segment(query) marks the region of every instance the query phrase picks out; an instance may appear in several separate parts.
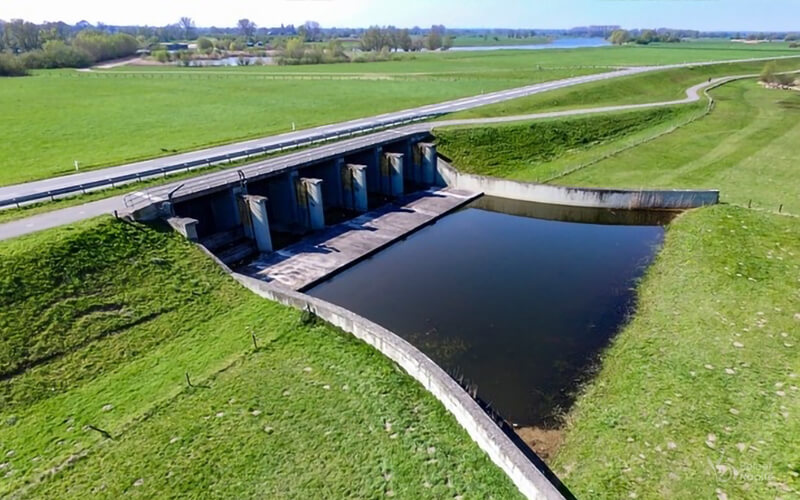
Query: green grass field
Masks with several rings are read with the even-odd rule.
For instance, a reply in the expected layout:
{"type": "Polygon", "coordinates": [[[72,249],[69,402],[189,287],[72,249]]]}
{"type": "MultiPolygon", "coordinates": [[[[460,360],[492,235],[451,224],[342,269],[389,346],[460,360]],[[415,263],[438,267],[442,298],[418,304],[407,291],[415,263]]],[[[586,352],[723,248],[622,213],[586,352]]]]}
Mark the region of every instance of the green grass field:
{"type": "Polygon", "coordinates": [[[557,180],[560,185],[601,185],[632,188],[654,187],[671,188],[720,188],[723,201],[756,207],[776,211],[783,205],[783,210],[800,215],[800,183],[797,176],[797,159],[800,154],[800,93],[763,89],[752,79],[726,85],[712,92],[718,105],[710,115],[674,133],[602,161],[592,166],[557,180]]]}
{"type": "MultiPolygon", "coordinates": [[[[577,117],[565,120],[464,129],[443,129],[437,132],[443,153],[451,157],[457,167],[479,174],[500,176],[527,181],[545,181],[566,185],[629,188],[720,188],[723,201],[776,211],[783,205],[783,211],[800,215],[800,184],[796,178],[795,160],[800,152],[800,97],[797,92],[763,89],[753,79],[727,84],[712,91],[717,105],[709,115],[665,135],[658,134],[684,119],[659,117],[666,110],[628,112],[621,116],[638,116],[641,123],[630,129],[608,117],[577,117]],[[650,135],[654,139],[631,148],[650,135]],[[633,134],[629,132],[642,127],[646,129],[633,134]],[[621,135],[613,131],[622,127],[621,135]],[[654,127],[653,119],[661,122],[654,127]]],[[[699,103],[682,109],[698,109],[699,103]]]]}
{"type": "Polygon", "coordinates": [[[476,127],[449,127],[435,130],[436,141],[440,152],[449,158],[456,167],[463,172],[528,181],[542,182],[566,170],[646,139],[703,114],[708,106],[704,103],[697,104],[593,115],[476,127]]]}
{"type": "Polygon", "coordinates": [[[168,231],[103,218],[0,243],[0,402],[0,496],[23,498],[75,498],[128,495],[146,498],[172,496],[231,498],[294,496],[384,496],[435,498],[469,493],[484,497],[511,498],[517,491],[436,400],[375,350],[323,323],[303,323],[300,313],[250,294],[222,272],[207,256],[168,231]],[[257,337],[258,349],[253,348],[251,333],[257,337]],[[110,434],[110,440],[89,425],[110,434]]]}
{"type": "Polygon", "coordinates": [[[516,39],[518,38],[510,38],[504,35],[490,35],[485,38],[482,36],[465,36],[454,36],[453,43],[453,47],[479,47],[494,46],[498,47],[507,46],[538,45],[548,44],[551,39],[545,36],[538,36],[516,39]]]}
{"type": "Polygon", "coordinates": [[[294,127],[303,128],[383,113],[528,84],[601,71],[597,66],[668,63],[799,54],[784,44],[772,44],[768,48],[696,43],[682,46],[614,47],[567,50],[438,53],[407,56],[400,61],[287,67],[273,66],[230,68],[125,67],[89,74],[70,70],[40,71],[33,77],[0,79],[0,186],[74,172],[74,161],[88,169],[288,131],[294,127]]]}
{"type": "Polygon", "coordinates": [[[74,172],[73,161],[78,160],[84,169],[162,155],[222,143],[292,131],[292,123],[299,129],[409,108],[499,89],[591,72],[587,69],[520,72],[518,76],[486,77],[474,74],[437,82],[417,79],[391,80],[266,80],[246,75],[218,75],[198,73],[191,75],[162,73],[146,77],[121,74],[82,74],[70,70],[45,72],[33,77],[0,79],[0,166],[0,184],[10,184],[74,172]]]}
{"type": "Polygon", "coordinates": [[[799,219],[724,205],[685,213],[670,225],[662,251],[638,289],[638,312],[602,357],[600,372],[577,401],[567,421],[566,440],[551,465],[578,498],[608,499],[631,498],[796,498],[800,492],[800,390],[800,287],[800,223],[799,219]]]}
{"type": "MultiPolygon", "coordinates": [[[[622,78],[553,91],[486,106],[448,115],[442,118],[446,120],[453,119],[521,115],[556,110],[580,109],[618,105],[672,101],[684,98],[688,88],[712,78],[737,75],[759,74],[765,65],[762,61],[749,63],[732,63],[690,68],[683,68],[622,78]]],[[[777,71],[791,71],[800,69],[800,58],[776,61],[777,71]]]]}

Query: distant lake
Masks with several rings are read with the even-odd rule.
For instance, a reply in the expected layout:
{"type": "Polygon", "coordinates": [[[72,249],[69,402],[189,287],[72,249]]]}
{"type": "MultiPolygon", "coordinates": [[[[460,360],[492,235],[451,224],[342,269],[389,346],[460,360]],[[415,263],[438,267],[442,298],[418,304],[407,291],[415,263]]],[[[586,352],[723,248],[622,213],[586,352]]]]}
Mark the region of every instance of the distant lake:
{"type": "MultiPolygon", "coordinates": [[[[217,59],[199,59],[193,60],[189,63],[189,67],[231,66],[256,65],[259,61],[262,64],[272,64],[272,58],[267,56],[263,57],[244,57],[233,56],[217,59]],[[245,64],[240,64],[240,58],[245,64]]],[[[177,64],[182,65],[179,61],[177,64]]]]}
{"type": "Polygon", "coordinates": [[[470,47],[466,46],[458,47],[453,47],[448,51],[484,51],[507,50],[535,50],[558,49],[583,48],[590,47],[601,47],[611,45],[608,41],[602,38],[556,38],[551,43],[532,45],[518,45],[496,46],[476,46],[470,47]]]}

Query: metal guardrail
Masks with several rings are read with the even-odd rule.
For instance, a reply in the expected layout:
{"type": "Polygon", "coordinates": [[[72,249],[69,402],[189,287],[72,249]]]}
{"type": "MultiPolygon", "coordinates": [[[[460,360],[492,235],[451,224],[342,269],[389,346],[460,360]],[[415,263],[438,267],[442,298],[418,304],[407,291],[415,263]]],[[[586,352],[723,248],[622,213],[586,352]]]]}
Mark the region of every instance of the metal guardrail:
{"type": "MultiPolygon", "coordinates": [[[[390,120],[373,122],[368,124],[330,132],[322,133],[307,137],[269,145],[206,158],[164,166],[143,171],[110,177],[86,183],[0,200],[0,207],[17,206],[27,203],[43,200],[53,200],[57,197],[77,193],[85,193],[90,190],[105,187],[114,187],[118,184],[129,183],[159,176],[164,176],[184,170],[188,172],[197,167],[208,167],[216,164],[229,163],[237,160],[260,156],[270,153],[295,149],[301,147],[375,131],[395,126],[408,124],[439,116],[444,113],[428,113],[422,115],[390,120]]],[[[134,207],[128,203],[130,194],[124,197],[126,207],[134,207]]]]}
{"type": "MultiPolygon", "coordinates": [[[[441,115],[441,113],[432,113],[410,118],[378,122],[331,133],[322,134],[302,140],[297,140],[244,151],[237,153],[238,157],[262,155],[269,152],[280,151],[352,136],[410,124],[441,115]]],[[[264,165],[257,164],[246,166],[248,179],[292,167],[301,163],[314,162],[336,155],[327,148],[319,151],[306,153],[297,153],[284,158],[277,158],[264,165]]],[[[204,175],[184,182],[181,189],[186,192],[202,191],[238,182],[241,170],[226,170],[221,172],[204,175]]],[[[153,187],[147,190],[126,194],[123,199],[125,207],[133,210],[166,200],[166,193],[170,185],[153,187]]],[[[203,166],[208,161],[212,164],[227,160],[229,155],[203,160],[203,166]]],[[[353,150],[373,144],[375,139],[365,138],[364,144],[357,144],[353,150]]],[[[176,169],[188,168],[181,164],[176,169]]]]}

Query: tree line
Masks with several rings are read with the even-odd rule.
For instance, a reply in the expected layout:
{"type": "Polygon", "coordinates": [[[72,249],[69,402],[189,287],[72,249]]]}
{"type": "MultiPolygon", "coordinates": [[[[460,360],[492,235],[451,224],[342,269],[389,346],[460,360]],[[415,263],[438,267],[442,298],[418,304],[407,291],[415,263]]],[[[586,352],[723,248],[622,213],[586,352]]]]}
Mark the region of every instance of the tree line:
{"type": "Polygon", "coordinates": [[[678,43],[684,38],[695,38],[702,37],[722,38],[753,41],[763,40],[768,41],[776,41],[795,42],[800,39],[800,34],[796,33],[714,33],[708,34],[695,31],[662,29],[655,30],[649,29],[635,30],[614,29],[607,38],[610,42],[616,45],[623,45],[629,43],[644,45],[657,42],[678,43]]]}
{"type": "Polygon", "coordinates": [[[382,27],[378,26],[372,26],[365,31],[361,38],[360,46],[363,51],[373,51],[378,52],[385,49],[391,51],[402,50],[406,52],[419,51],[423,49],[434,50],[447,50],[452,47],[453,37],[448,35],[445,25],[433,25],[426,35],[417,35],[412,37],[410,29],[398,29],[393,26],[382,27]]]}
{"type": "Polygon", "coordinates": [[[50,23],[39,25],[21,20],[14,20],[7,23],[0,23],[0,76],[21,76],[27,74],[27,70],[69,67],[87,67],[97,62],[129,56],[135,53],[139,47],[139,42],[130,34],[118,33],[113,34],[92,30],[76,31],[63,23],[50,23]]]}

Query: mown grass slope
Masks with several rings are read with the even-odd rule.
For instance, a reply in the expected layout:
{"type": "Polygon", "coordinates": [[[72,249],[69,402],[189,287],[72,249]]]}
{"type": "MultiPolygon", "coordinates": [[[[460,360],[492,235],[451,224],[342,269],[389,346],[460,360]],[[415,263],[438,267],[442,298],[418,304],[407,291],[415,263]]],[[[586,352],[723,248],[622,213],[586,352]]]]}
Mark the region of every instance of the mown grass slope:
{"type": "Polygon", "coordinates": [[[800,220],[726,205],[686,213],[670,225],[662,251],[639,288],[637,314],[604,354],[600,372],[577,402],[568,420],[566,439],[552,465],[579,498],[796,498],[800,492],[800,418],[800,220]]]}
{"type": "Polygon", "coordinates": [[[0,243],[0,496],[64,498],[129,494],[148,498],[157,496],[252,497],[351,495],[370,498],[392,492],[404,496],[438,498],[467,491],[502,498],[518,494],[509,480],[493,465],[437,401],[376,351],[327,325],[301,322],[300,313],[259,298],[241,288],[200,251],[170,232],[105,218],[0,243]]]}
{"type": "Polygon", "coordinates": [[[800,184],[798,180],[797,159],[800,154],[800,92],[764,89],[753,79],[728,84],[711,92],[718,104],[710,115],[680,130],[556,180],[560,184],[590,186],[610,186],[632,188],[658,187],[663,188],[719,188],[724,201],[777,211],[782,204],[785,211],[800,215],[800,184]]]}
{"type": "MultiPolygon", "coordinates": [[[[441,119],[471,118],[521,115],[556,110],[579,109],[617,105],[634,104],[669,101],[683,99],[688,88],[712,78],[740,75],[759,74],[763,68],[765,62],[752,62],[748,63],[730,63],[690,68],[680,68],[592,83],[521,98],[448,115],[441,119]]],[[[791,71],[800,69],[800,58],[775,61],[778,71],[791,71]]]]}
{"type": "Polygon", "coordinates": [[[619,148],[638,142],[699,115],[707,108],[704,102],[693,105],[582,116],[476,127],[450,127],[435,130],[436,141],[440,152],[451,159],[453,164],[462,172],[530,181],[544,181],[583,162],[592,160],[619,148]]]}

